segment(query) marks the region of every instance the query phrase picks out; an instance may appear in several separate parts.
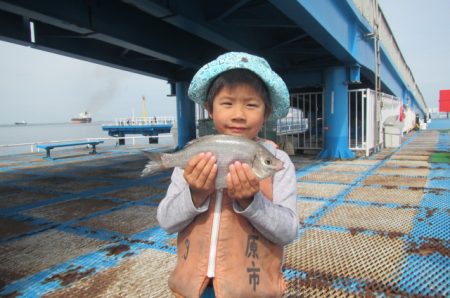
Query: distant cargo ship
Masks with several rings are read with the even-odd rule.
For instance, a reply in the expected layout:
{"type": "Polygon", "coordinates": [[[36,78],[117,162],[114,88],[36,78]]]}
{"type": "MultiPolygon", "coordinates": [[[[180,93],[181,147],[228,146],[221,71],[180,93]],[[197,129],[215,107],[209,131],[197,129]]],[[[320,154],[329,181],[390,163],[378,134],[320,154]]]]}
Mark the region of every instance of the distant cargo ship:
{"type": "Polygon", "coordinates": [[[19,121],[14,123],[16,124],[14,125],[27,125],[27,122],[25,121],[19,121]]]}
{"type": "Polygon", "coordinates": [[[73,118],[70,120],[74,123],[91,123],[92,119],[90,114],[87,112],[83,112],[85,113],[80,113],[77,118],[73,118]]]}

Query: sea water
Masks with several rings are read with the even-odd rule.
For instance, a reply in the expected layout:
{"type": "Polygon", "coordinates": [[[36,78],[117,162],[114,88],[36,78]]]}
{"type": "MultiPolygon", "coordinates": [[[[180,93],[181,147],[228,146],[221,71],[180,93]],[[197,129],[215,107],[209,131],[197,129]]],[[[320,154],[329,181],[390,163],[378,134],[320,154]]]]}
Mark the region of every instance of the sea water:
{"type": "MultiPolygon", "coordinates": [[[[110,138],[107,131],[102,131],[102,125],[107,124],[111,125],[111,123],[101,122],[79,124],[73,123],[30,124],[24,125],[0,125],[0,155],[4,155],[26,153],[32,152],[32,150],[36,150],[35,143],[47,143],[55,141],[68,141],[104,138],[110,138]],[[15,146],[22,143],[24,145],[15,146]],[[3,146],[5,145],[15,145],[13,146],[3,146]]],[[[134,140],[126,139],[126,144],[147,145],[151,146],[148,139],[138,135],[128,135],[125,137],[139,137],[134,140]]],[[[173,139],[167,135],[160,135],[159,144],[173,145],[173,139]]],[[[106,142],[101,146],[115,146],[118,139],[111,139],[109,140],[103,140],[106,142]]]]}

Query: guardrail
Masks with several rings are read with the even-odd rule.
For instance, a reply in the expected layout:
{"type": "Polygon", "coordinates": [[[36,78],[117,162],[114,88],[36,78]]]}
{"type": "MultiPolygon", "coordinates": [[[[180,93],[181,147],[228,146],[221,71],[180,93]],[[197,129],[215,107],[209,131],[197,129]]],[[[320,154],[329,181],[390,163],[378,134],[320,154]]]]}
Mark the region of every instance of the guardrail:
{"type": "Polygon", "coordinates": [[[117,145],[120,139],[132,139],[132,146],[136,145],[136,140],[140,139],[144,139],[146,140],[150,138],[173,138],[173,134],[166,134],[168,135],[148,136],[141,136],[119,137],[109,137],[87,138],[69,139],[49,141],[35,142],[26,143],[10,144],[0,144],[0,155],[2,155],[2,149],[7,148],[29,147],[31,149],[24,152],[29,152],[33,153],[38,152],[42,152],[37,146],[40,144],[54,144],[66,142],[92,141],[97,140],[101,140],[106,142],[110,140],[110,145],[117,145]]]}
{"type": "Polygon", "coordinates": [[[170,117],[165,116],[161,117],[141,117],[121,118],[115,119],[115,125],[122,126],[141,126],[145,125],[166,124],[175,124],[175,117],[170,117]]]}

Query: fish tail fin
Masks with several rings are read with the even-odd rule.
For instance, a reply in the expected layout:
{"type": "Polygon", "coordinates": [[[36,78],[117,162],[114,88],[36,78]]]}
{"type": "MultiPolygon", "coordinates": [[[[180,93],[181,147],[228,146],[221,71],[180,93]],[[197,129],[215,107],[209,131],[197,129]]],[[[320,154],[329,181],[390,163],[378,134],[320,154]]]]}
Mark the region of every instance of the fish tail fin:
{"type": "Polygon", "coordinates": [[[161,161],[162,157],[163,154],[161,153],[155,152],[151,152],[142,150],[143,153],[152,161],[159,162],[163,162],[161,161]]]}
{"type": "Polygon", "coordinates": [[[141,174],[141,177],[147,176],[155,173],[162,170],[166,169],[166,168],[163,163],[162,158],[162,154],[160,153],[151,152],[143,151],[145,155],[151,159],[146,165],[141,174]]]}

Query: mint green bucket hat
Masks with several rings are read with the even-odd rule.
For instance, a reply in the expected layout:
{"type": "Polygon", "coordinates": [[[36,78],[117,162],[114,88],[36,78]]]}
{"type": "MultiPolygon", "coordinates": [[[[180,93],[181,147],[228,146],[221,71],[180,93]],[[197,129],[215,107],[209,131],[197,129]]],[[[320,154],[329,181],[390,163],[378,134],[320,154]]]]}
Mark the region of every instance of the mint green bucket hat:
{"type": "Polygon", "coordinates": [[[267,61],[263,58],[246,53],[240,52],[230,52],[220,56],[203,66],[194,76],[188,90],[188,95],[190,99],[202,106],[204,105],[209,87],[212,82],[217,76],[226,71],[233,69],[246,69],[251,71],[258,75],[265,84],[269,92],[272,106],[272,112],[271,117],[277,119],[285,117],[288,112],[290,103],[289,98],[289,92],[287,86],[278,74],[273,71],[267,61]]]}

